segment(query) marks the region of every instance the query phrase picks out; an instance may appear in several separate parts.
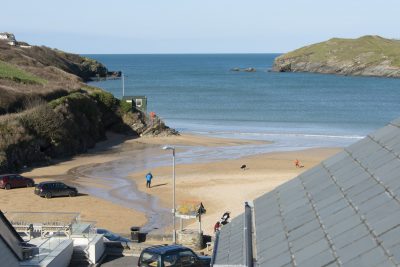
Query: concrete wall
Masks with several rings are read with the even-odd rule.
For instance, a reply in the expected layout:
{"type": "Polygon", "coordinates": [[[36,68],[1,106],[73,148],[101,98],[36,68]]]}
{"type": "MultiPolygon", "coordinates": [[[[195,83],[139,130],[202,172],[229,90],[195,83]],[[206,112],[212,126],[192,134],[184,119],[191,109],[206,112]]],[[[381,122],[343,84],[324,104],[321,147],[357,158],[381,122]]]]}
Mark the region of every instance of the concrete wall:
{"type": "Polygon", "coordinates": [[[89,254],[89,258],[93,263],[97,263],[97,262],[104,253],[105,251],[105,247],[103,239],[103,235],[96,235],[93,240],[89,243],[89,248],[88,250],[89,254]]]}
{"type": "Polygon", "coordinates": [[[9,248],[4,242],[3,239],[0,238],[0,266],[15,267],[19,267],[19,261],[9,248]]]}
{"type": "Polygon", "coordinates": [[[73,244],[72,240],[68,239],[66,239],[41,262],[40,261],[40,266],[53,267],[68,267],[72,256],[73,250],[73,244]]]}
{"type": "Polygon", "coordinates": [[[75,247],[78,246],[85,247],[87,246],[89,241],[88,240],[86,237],[82,237],[72,236],[73,243],[75,247]]]}

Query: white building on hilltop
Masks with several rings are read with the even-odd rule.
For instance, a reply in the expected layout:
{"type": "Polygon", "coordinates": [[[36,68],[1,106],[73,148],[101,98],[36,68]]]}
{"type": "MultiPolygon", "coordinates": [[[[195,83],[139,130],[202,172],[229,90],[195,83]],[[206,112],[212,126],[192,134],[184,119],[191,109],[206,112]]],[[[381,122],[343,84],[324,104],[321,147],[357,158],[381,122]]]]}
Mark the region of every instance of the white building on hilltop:
{"type": "Polygon", "coordinates": [[[15,35],[11,33],[5,32],[1,33],[0,34],[0,40],[6,40],[9,45],[15,46],[17,42],[16,43],[15,35]]]}

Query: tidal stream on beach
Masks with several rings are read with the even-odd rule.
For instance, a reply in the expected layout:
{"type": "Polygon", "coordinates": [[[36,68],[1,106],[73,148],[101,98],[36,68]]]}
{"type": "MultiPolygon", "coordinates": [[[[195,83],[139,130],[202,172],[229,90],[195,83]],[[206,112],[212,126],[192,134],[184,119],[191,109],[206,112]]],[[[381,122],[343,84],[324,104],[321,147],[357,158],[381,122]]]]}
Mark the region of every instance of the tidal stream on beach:
{"type": "MultiPolygon", "coordinates": [[[[115,159],[102,163],[82,165],[69,170],[67,174],[73,178],[73,183],[79,187],[80,191],[106,200],[119,205],[142,212],[146,215],[147,222],[142,228],[143,233],[167,227],[171,224],[171,210],[162,207],[157,197],[138,190],[137,185],[128,177],[134,173],[148,171],[163,166],[172,166],[171,157],[170,152],[163,152],[160,145],[148,144],[137,142],[132,143],[128,142],[117,145],[103,151],[96,152],[101,153],[116,155],[115,159]]],[[[258,154],[271,152],[300,150],[310,148],[307,140],[302,142],[298,137],[298,146],[294,147],[289,144],[276,138],[274,143],[265,142],[244,144],[227,146],[175,146],[177,151],[176,156],[176,164],[180,164],[203,163],[231,159],[235,159],[258,154]]],[[[316,143],[316,148],[322,144],[316,143]]]]}

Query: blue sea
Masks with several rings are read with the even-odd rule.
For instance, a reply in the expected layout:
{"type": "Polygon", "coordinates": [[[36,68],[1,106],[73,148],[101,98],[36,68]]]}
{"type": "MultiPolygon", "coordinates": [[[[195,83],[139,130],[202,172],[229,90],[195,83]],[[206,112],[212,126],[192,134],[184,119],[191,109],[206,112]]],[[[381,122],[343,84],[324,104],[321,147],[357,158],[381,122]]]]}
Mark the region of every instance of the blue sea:
{"type": "MultiPolygon", "coordinates": [[[[274,59],[280,54],[187,54],[183,55],[87,55],[102,62],[111,70],[121,70],[125,76],[125,95],[146,95],[148,99],[148,111],[153,111],[171,127],[183,132],[202,134],[212,136],[275,141],[273,146],[253,147],[249,153],[231,150],[230,154],[238,157],[247,154],[300,149],[318,147],[345,147],[392,120],[400,116],[400,79],[365,77],[356,77],[303,73],[282,73],[270,72],[274,59]],[[255,67],[257,72],[235,72],[230,70],[237,67],[242,68],[255,67]]],[[[108,80],[90,83],[112,93],[119,99],[122,95],[122,80],[108,80]]]]}

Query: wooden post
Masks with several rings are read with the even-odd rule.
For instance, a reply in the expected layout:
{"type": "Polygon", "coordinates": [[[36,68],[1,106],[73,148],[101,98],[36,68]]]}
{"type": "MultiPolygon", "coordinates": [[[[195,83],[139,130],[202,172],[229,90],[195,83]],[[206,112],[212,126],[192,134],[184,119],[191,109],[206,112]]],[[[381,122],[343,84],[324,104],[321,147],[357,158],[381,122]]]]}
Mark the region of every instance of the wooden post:
{"type": "Polygon", "coordinates": [[[180,217],[180,230],[183,231],[183,219],[184,218],[180,217]]]}

